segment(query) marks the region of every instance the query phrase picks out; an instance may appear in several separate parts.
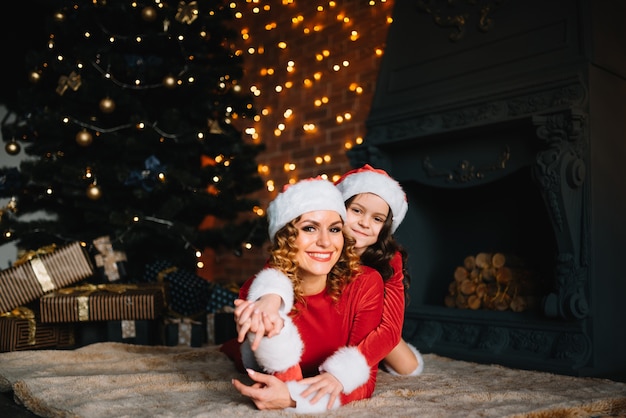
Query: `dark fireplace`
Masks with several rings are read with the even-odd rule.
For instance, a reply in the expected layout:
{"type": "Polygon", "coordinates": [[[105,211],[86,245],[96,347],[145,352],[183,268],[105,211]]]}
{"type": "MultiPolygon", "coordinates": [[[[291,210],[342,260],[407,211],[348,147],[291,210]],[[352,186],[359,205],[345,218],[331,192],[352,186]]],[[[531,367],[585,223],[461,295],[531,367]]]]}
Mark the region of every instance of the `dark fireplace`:
{"type": "MultiPolygon", "coordinates": [[[[574,375],[609,376],[626,372],[626,329],[618,318],[626,318],[626,275],[621,273],[626,253],[626,167],[626,92],[624,51],[612,55],[613,37],[625,40],[625,6],[610,10],[608,2],[524,0],[460,1],[421,1],[397,0],[363,146],[348,153],[354,166],[368,163],[385,168],[402,183],[409,197],[409,211],[396,236],[409,251],[409,267],[412,279],[403,336],[420,350],[467,360],[574,375]],[[456,271],[466,258],[480,253],[505,255],[523,261],[524,272],[530,272],[533,281],[507,297],[529,294],[527,305],[471,305],[450,306],[456,271]]],[[[483,281],[500,298],[508,288],[492,278],[483,281]]]]}

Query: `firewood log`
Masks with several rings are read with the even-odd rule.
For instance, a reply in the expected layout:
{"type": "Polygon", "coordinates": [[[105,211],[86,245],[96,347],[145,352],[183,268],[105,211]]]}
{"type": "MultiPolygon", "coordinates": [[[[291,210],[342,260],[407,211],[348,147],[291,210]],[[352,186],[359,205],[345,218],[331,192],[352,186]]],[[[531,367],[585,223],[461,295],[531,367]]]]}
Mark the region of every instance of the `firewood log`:
{"type": "Polygon", "coordinates": [[[475,262],[477,267],[482,269],[491,266],[492,253],[481,252],[477,254],[475,258],[475,262]]]}
{"type": "Polygon", "coordinates": [[[481,299],[478,295],[474,294],[468,296],[467,300],[467,304],[469,308],[469,309],[476,310],[480,308],[481,306],[481,299]]]}
{"type": "Polygon", "coordinates": [[[498,252],[493,254],[491,261],[492,265],[497,268],[500,268],[504,266],[522,268],[526,267],[526,262],[520,257],[516,255],[512,254],[506,254],[498,252]]]}
{"type": "Polygon", "coordinates": [[[461,282],[469,277],[469,272],[466,268],[462,266],[457,266],[454,272],[454,278],[457,282],[461,282]]]}
{"type": "Polygon", "coordinates": [[[468,279],[464,279],[460,284],[459,288],[461,293],[465,295],[470,295],[475,293],[476,287],[476,283],[473,281],[468,279]]]}
{"type": "Polygon", "coordinates": [[[467,271],[472,271],[476,266],[476,261],[474,256],[469,256],[465,257],[463,265],[467,271]]]}
{"type": "Polygon", "coordinates": [[[455,295],[449,294],[445,296],[444,301],[444,305],[449,308],[453,308],[456,307],[456,299],[455,295]]]}

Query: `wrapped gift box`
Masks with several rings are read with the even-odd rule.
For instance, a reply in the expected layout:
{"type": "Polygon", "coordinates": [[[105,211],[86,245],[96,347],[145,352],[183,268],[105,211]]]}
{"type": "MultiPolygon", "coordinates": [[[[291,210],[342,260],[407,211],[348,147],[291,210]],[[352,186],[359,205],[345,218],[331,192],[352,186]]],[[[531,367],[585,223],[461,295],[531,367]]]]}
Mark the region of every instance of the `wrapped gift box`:
{"type": "Polygon", "coordinates": [[[161,316],[165,307],[165,287],[161,284],[85,284],[80,286],[64,288],[48,294],[39,299],[41,320],[45,323],[126,320],[134,320],[155,319],[161,316]]]}
{"type": "Polygon", "coordinates": [[[36,349],[56,349],[73,348],[75,345],[75,338],[73,326],[70,324],[44,324],[39,321],[38,316],[34,311],[23,307],[19,307],[9,312],[5,313],[0,316],[0,352],[16,351],[36,349]]]}
{"type": "Polygon", "coordinates": [[[212,284],[208,301],[205,309],[208,313],[233,311],[235,307],[234,302],[238,297],[239,288],[230,287],[230,288],[217,284],[212,284]]]}
{"type": "Polygon", "coordinates": [[[45,294],[81,281],[93,275],[94,269],[89,255],[79,242],[75,242],[40,255],[36,255],[23,263],[4,270],[0,271],[0,313],[7,312],[37,299],[45,294]]]}
{"type": "Polygon", "coordinates": [[[166,260],[162,260],[153,263],[146,266],[143,279],[146,282],[167,283],[170,297],[168,308],[176,314],[183,317],[193,317],[205,311],[211,291],[211,283],[191,271],[180,269],[166,260]]]}
{"type": "Polygon", "coordinates": [[[184,345],[194,347],[201,347],[206,340],[205,333],[205,324],[199,321],[189,318],[165,318],[165,345],[169,346],[184,345]]]}
{"type": "Polygon", "coordinates": [[[162,332],[160,331],[159,320],[122,320],[120,321],[107,321],[107,328],[108,341],[121,342],[130,344],[151,345],[158,345],[162,344],[161,337],[162,332]]]}
{"type": "Polygon", "coordinates": [[[208,313],[206,322],[207,342],[209,345],[220,344],[237,337],[237,331],[233,312],[215,312],[213,313],[208,313]]]}

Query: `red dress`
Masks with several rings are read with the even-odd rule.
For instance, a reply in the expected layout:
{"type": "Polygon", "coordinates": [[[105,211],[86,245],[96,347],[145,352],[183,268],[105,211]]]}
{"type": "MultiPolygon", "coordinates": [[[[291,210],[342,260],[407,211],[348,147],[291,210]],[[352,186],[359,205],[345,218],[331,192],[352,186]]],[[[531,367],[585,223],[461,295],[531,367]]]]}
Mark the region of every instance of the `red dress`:
{"type": "MultiPolygon", "coordinates": [[[[294,309],[289,309],[289,316],[298,331],[303,343],[303,349],[299,364],[305,377],[318,374],[321,367],[328,366],[330,372],[342,382],[346,393],[342,393],[341,405],[352,401],[371,397],[375,387],[379,360],[371,362],[358,352],[356,346],[363,341],[368,334],[380,325],[383,310],[384,290],[382,278],[376,270],[363,266],[362,271],[354,280],[345,287],[337,304],[324,292],[304,297],[304,302],[294,302],[294,309]],[[365,372],[366,381],[353,380],[352,376],[363,376],[365,372]],[[346,346],[350,350],[342,351],[346,346]]],[[[221,349],[241,366],[241,355],[236,340],[224,343],[221,349]]],[[[247,299],[249,289],[255,278],[251,278],[240,289],[240,298],[247,299]]],[[[303,402],[298,402],[298,412],[315,412],[299,408],[303,402]]],[[[374,351],[373,345],[368,348],[366,344],[364,350],[370,352],[374,351]]],[[[315,405],[326,407],[323,399],[315,405]]],[[[284,350],[290,350],[286,343],[284,350]]]]}

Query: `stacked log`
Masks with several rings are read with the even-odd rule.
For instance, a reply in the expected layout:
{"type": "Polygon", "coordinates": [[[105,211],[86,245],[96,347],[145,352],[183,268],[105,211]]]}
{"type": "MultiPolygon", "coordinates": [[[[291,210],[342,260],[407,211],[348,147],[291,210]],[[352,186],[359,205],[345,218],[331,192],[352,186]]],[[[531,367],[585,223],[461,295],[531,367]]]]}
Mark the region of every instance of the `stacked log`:
{"type": "Polygon", "coordinates": [[[448,293],[445,297],[444,302],[447,307],[476,310],[481,309],[521,312],[533,307],[537,299],[535,293],[537,286],[535,273],[527,267],[525,262],[515,255],[506,255],[502,253],[494,253],[482,252],[472,256],[468,256],[463,260],[463,264],[456,267],[453,274],[454,280],[448,285],[448,293]]]}

